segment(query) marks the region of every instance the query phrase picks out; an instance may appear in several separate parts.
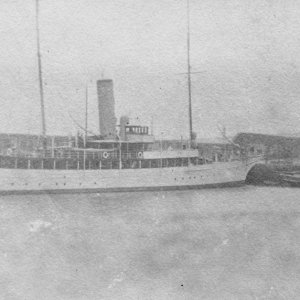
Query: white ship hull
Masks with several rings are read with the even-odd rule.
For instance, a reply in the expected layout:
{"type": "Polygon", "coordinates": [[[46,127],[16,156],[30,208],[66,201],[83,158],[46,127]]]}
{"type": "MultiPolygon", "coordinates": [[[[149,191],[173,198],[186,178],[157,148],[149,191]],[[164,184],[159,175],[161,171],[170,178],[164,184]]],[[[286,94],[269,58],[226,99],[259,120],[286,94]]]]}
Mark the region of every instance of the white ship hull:
{"type": "Polygon", "coordinates": [[[232,162],[224,162],[202,165],[185,167],[163,168],[136,169],[88,170],[63,170],[29,169],[0,169],[0,193],[53,192],[63,193],[64,192],[98,192],[121,191],[127,191],[163,189],[186,189],[227,185],[231,185],[244,182],[249,171],[255,163],[254,161],[234,161],[232,162]]]}

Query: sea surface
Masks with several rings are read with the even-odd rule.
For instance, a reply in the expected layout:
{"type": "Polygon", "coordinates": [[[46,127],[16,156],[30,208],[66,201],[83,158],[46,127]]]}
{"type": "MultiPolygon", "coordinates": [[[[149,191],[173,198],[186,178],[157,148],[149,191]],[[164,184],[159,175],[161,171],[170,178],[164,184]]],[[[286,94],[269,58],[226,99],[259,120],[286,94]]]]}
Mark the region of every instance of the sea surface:
{"type": "Polygon", "coordinates": [[[238,188],[193,190],[187,191],[96,194],[6,196],[0,197],[0,299],[10,300],[61,299],[67,300],[86,299],[267,299],[300,299],[300,189],[269,187],[244,186],[238,188]]]}

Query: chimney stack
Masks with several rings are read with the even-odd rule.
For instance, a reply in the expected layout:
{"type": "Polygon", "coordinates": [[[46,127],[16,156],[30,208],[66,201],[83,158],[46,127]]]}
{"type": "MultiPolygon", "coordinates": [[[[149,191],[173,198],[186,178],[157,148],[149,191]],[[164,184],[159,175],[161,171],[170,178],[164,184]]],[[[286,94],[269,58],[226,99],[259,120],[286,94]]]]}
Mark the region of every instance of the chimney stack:
{"type": "Polygon", "coordinates": [[[99,118],[99,125],[100,135],[105,139],[116,139],[116,120],[114,106],[115,104],[113,92],[113,82],[110,78],[105,80],[98,80],[97,83],[98,102],[99,118]]]}

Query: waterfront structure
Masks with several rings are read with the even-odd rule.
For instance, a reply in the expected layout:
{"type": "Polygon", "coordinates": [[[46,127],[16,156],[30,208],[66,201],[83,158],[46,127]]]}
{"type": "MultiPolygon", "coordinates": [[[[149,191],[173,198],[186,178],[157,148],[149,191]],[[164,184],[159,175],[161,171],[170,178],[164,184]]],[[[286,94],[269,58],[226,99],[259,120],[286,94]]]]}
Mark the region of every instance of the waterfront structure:
{"type": "Polygon", "coordinates": [[[248,133],[239,133],[233,138],[233,142],[238,144],[250,155],[262,155],[267,163],[274,163],[277,161],[288,161],[297,163],[300,158],[300,137],[294,136],[272,135],[268,134],[248,133]]]}

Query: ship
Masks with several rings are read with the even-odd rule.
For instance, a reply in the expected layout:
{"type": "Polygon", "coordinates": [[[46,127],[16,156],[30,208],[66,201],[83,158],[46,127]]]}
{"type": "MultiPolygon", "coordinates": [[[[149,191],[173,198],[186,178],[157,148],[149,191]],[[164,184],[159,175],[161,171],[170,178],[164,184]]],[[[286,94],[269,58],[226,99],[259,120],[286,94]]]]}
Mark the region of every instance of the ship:
{"type": "Polygon", "coordinates": [[[42,124],[42,132],[39,146],[31,152],[25,152],[17,147],[8,147],[0,156],[0,193],[57,193],[88,192],[110,192],[152,190],[193,189],[205,187],[235,186],[239,184],[243,184],[249,171],[261,159],[256,157],[248,157],[236,144],[236,150],[223,159],[203,157],[197,146],[196,137],[192,128],[192,104],[191,81],[189,16],[188,18],[187,51],[188,102],[189,132],[189,143],[177,149],[162,149],[156,141],[148,126],[132,123],[127,116],[122,116],[117,127],[114,109],[113,79],[102,79],[97,81],[98,106],[99,110],[99,134],[91,134],[87,127],[87,108],[86,112],[86,125],[83,129],[83,135],[78,135],[67,145],[57,147],[49,145],[46,130],[43,84],[42,67],[39,39],[39,1],[36,0],[37,51],[42,124]]]}

